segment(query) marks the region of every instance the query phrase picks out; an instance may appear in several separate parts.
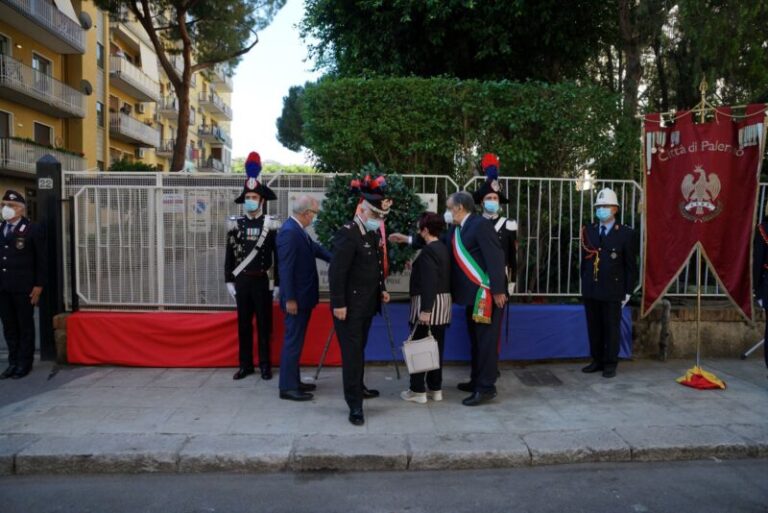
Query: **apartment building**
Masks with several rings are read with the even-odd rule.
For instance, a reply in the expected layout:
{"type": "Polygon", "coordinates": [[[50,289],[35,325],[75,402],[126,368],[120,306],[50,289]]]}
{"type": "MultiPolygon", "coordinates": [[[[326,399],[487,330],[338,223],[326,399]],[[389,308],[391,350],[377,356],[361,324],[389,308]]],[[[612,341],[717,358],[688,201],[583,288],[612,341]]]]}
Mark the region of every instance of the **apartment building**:
{"type": "MultiPolygon", "coordinates": [[[[13,187],[30,196],[34,210],[34,181],[35,163],[43,154],[54,154],[67,170],[106,170],[116,160],[142,161],[168,171],[178,116],[178,103],[147,34],[139,24],[127,15],[112,18],[88,0],[0,0],[0,189],[13,187]]],[[[231,142],[229,131],[232,114],[230,104],[232,82],[223,67],[195,75],[191,95],[188,157],[185,167],[186,171],[229,172],[231,163],[231,142]]],[[[180,57],[173,57],[180,68],[180,57]]]]}

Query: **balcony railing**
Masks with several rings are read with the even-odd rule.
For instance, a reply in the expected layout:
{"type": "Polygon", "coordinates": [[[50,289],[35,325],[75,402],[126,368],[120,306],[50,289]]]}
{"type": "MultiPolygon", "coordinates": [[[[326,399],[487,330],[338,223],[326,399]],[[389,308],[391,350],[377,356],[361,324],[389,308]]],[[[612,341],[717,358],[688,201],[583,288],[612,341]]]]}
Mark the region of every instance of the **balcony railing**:
{"type": "Polygon", "coordinates": [[[213,92],[201,92],[199,95],[199,103],[200,107],[205,108],[210,113],[224,118],[228,120],[232,120],[232,109],[224,101],[220,96],[213,92]]]}
{"type": "Polygon", "coordinates": [[[206,159],[200,159],[198,162],[198,172],[210,172],[221,173],[225,172],[225,168],[224,163],[214,157],[210,157],[206,159]]]}
{"type": "Polygon", "coordinates": [[[50,1],[44,0],[0,0],[0,18],[7,22],[12,26],[43,43],[50,48],[55,48],[57,52],[68,54],[83,54],[86,48],[85,39],[85,30],[77,23],[68,17],[50,1]]]}
{"type": "Polygon", "coordinates": [[[0,55],[0,97],[6,98],[10,100],[47,113],[56,117],[74,117],[81,118],[85,116],[84,95],[80,92],[46,74],[36,70],[6,55],[0,55]]]}
{"type": "Polygon", "coordinates": [[[139,68],[129,62],[124,58],[113,55],[110,60],[110,73],[113,81],[117,87],[124,90],[136,98],[142,101],[158,101],[160,97],[160,88],[159,83],[155,81],[147,75],[139,68]]]}
{"type": "Polygon", "coordinates": [[[146,147],[158,147],[160,144],[160,134],[159,130],[144,123],[123,113],[112,113],[110,120],[110,132],[116,139],[146,147]]]}
{"type": "Polygon", "coordinates": [[[231,140],[228,134],[224,130],[217,126],[211,125],[201,125],[198,129],[198,136],[203,140],[212,144],[226,145],[227,147],[231,147],[231,140]]]}
{"type": "Polygon", "coordinates": [[[36,173],[36,164],[39,159],[46,155],[53,155],[61,164],[63,170],[72,171],[81,171],[86,169],[86,161],[84,158],[52,149],[30,142],[7,138],[0,138],[0,169],[32,174],[36,173]]]}
{"type": "Polygon", "coordinates": [[[232,77],[228,75],[228,69],[225,65],[221,64],[216,64],[211,71],[211,79],[214,84],[221,90],[229,92],[233,92],[233,82],[232,77]]]}
{"type": "Polygon", "coordinates": [[[175,95],[170,95],[161,99],[157,106],[157,113],[161,116],[174,119],[178,118],[179,110],[179,101],[175,95]]]}
{"type": "Polygon", "coordinates": [[[156,155],[159,157],[168,158],[172,157],[175,145],[175,139],[167,139],[161,141],[160,145],[156,148],[156,155]]]}

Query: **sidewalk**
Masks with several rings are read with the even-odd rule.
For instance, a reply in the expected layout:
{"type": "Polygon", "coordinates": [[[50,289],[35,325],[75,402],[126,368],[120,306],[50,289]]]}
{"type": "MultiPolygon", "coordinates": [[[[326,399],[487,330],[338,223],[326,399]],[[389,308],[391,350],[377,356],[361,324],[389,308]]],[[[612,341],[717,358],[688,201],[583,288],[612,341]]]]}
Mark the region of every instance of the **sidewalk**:
{"type": "MultiPolygon", "coordinates": [[[[51,363],[39,364],[27,379],[0,381],[0,474],[134,472],[274,471],[481,468],[603,461],[628,461],[768,457],[768,373],[760,357],[749,359],[703,361],[704,368],[715,373],[729,385],[726,391],[696,391],[673,382],[692,364],[688,361],[622,363],[614,380],[579,372],[584,363],[553,363],[503,367],[498,386],[499,396],[492,404],[471,408],[459,404],[465,394],[455,389],[456,383],[467,379],[468,369],[460,365],[445,368],[444,401],[422,405],[403,402],[398,393],[407,387],[407,375],[397,382],[392,367],[368,366],[366,383],[381,390],[381,397],[365,403],[366,424],[361,428],[350,425],[342,396],[340,368],[323,369],[313,402],[297,403],[278,399],[277,378],[267,382],[255,377],[233,382],[233,369],[144,369],[101,367],[63,367],[50,380],[51,363]],[[529,386],[520,377],[547,380],[541,371],[550,371],[562,384],[529,386]]],[[[304,376],[314,375],[314,369],[304,368],[304,376]]]]}

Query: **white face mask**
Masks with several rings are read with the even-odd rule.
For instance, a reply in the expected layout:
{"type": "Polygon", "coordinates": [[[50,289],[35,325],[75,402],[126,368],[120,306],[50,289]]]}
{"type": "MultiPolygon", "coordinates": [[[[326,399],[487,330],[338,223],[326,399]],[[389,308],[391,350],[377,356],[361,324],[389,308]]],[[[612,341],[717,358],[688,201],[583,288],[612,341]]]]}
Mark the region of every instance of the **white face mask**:
{"type": "Polygon", "coordinates": [[[452,210],[448,209],[443,213],[444,220],[447,225],[451,225],[453,223],[453,219],[452,210]]]}
{"type": "Polygon", "coordinates": [[[16,211],[12,207],[5,205],[2,209],[2,218],[6,221],[8,221],[16,217],[16,211]]]}

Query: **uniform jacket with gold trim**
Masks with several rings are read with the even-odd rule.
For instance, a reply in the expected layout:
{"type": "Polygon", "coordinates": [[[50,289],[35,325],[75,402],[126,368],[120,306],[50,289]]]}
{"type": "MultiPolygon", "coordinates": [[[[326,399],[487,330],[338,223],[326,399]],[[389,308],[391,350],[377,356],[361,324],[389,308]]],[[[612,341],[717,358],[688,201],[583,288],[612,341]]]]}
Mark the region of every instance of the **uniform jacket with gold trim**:
{"type": "MultiPolygon", "coordinates": [[[[255,258],[247,266],[242,272],[268,272],[277,261],[276,236],[279,224],[272,216],[262,215],[254,219],[243,215],[230,219],[229,228],[226,239],[225,268],[225,282],[235,282],[233,272],[247,256],[257,243],[265,227],[269,231],[255,258]]],[[[279,279],[277,265],[274,265],[274,285],[279,287],[279,279]]]]}

